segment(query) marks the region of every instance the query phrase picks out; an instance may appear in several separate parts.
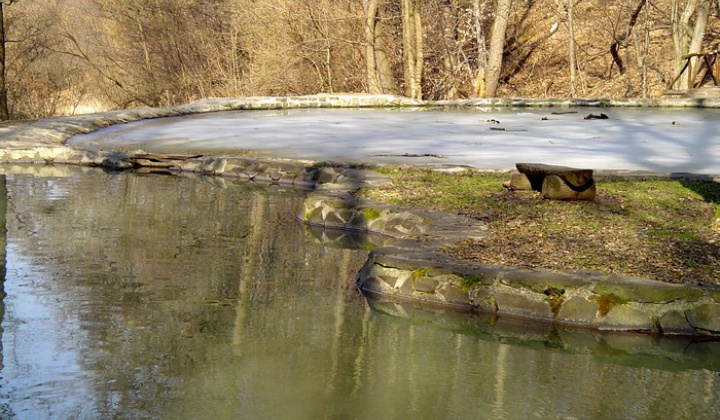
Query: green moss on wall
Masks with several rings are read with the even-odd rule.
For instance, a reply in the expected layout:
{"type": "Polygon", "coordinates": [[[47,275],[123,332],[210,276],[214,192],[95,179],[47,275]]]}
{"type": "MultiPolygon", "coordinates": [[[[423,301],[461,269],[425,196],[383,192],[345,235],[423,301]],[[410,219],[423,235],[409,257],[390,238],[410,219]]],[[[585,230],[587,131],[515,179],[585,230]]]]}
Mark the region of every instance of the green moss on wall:
{"type": "Polygon", "coordinates": [[[412,278],[413,282],[416,282],[419,278],[427,276],[427,275],[429,271],[429,267],[422,267],[417,269],[412,272],[412,278]]]}
{"type": "Polygon", "coordinates": [[[600,294],[592,296],[591,300],[595,301],[598,305],[598,309],[602,317],[606,316],[613,307],[617,305],[626,303],[629,301],[614,294],[610,293],[611,294],[600,294]]]}
{"type": "Polygon", "coordinates": [[[365,219],[369,221],[375,220],[381,217],[380,212],[373,208],[364,208],[363,214],[365,219]]]}
{"type": "Polygon", "coordinates": [[[470,292],[474,288],[481,282],[481,277],[477,275],[469,275],[467,276],[463,276],[459,282],[458,286],[460,290],[466,293],[470,292]]]}

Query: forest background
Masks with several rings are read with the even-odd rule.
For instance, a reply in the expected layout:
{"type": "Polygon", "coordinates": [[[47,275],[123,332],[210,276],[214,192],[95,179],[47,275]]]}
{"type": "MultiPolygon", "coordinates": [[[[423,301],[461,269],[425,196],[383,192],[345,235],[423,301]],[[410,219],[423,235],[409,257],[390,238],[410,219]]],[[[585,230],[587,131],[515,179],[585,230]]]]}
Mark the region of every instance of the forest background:
{"type": "MultiPolygon", "coordinates": [[[[0,0],[0,119],[27,119],[130,107],[175,105],[210,96],[224,97],[326,93],[385,93],[432,100],[478,97],[581,97],[588,98],[661,97],[684,65],[686,54],[720,49],[720,0],[72,0],[0,0]]],[[[681,78],[672,88],[687,89],[687,78],[681,78]]]]}

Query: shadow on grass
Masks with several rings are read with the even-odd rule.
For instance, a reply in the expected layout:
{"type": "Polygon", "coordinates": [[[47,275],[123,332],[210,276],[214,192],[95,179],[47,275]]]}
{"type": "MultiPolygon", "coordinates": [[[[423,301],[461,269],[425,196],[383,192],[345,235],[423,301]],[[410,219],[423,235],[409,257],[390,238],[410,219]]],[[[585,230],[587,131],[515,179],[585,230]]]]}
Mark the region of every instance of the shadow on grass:
{"type": "Polygon", "coordinates": [[[684,178],[680,180],[681,184],[686,188],[698,194],[707,202],[720,205],[720,183],[715,181],[713,178],[708,176],[709,177],[704,177],[689,179],[684,178]]]}
{"type": "MultiPolygon", "coordinates": [[[[698,283],[706,283],[707,279],[717,275],[720,271],[717,267],[720,262],[720,242],[715,240],[708,240],[691,235],[693,237],[668,239],[666,242],[676,262],[681,266],[687,269],[697,269],[705,272],[705,281],[699,279],[698,283]]],[[[706,202],[716,206],[712,223],[720,228],[720,184],[711,177],[705,177],[681,178],[680,181],[683,186],[699,195],[706,202]]],[[[687,280],[692,283],[692,279],[687,280]]]]}

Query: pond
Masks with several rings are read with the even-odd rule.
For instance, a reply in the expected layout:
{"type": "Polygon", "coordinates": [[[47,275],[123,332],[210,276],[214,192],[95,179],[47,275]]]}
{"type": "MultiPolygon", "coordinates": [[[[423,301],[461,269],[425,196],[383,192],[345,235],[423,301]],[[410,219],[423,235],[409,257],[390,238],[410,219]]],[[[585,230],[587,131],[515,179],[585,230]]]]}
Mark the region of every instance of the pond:
{"type": "MultiPolygon", "coordinates": [[[[718,348],[694,342],[662,342],[663,346],[679,345],[700,354],[693,363],[643,353],[656,339],[633,335],[605,336],[557,331],[540,340],[520,324],[508,323],[502,335],[474,327],[467,314],[432,314],[407,305],[368,301],[354,289],[354,276],[366,259],[366,251],[325,244],[293,219],[303,199],[302,192],[255,187],[214,178],[113,173],[75,168],[59,168],[45,177],[14,173],[0,177],[0,216],[7,230],[0,244],[5,253],[4,292],[0,313],[3,349],[0,355],[0,418],[86,419],[95,418],[240,419],[396,419],[485,418],[489,419],[564,418],[593,419],[720,418],[720,377],[717,372],[718,348]],[[627,352],[582,351],[588,348],[611,348],[613,341],[626,341],[627,352]],[[576,344],[577,352],[554,346],[553,334],[576,344]]],[[[476,325],[490,325],[477,317],[476,325]]]]}
{"type": "Polygon", "coordinates": [[[720,175],[720,132],[717,128],[720,117],[720,109],[606,108],[566,108],[490,110],[476,109],[411,108],[407,109],[301,109],[262,111],[230,111],[141,121],[117,125],[91,133],[73,137],[69,144],[85,149],[126,150],[142,149],[148,152],[171,153],[249,154],[289,158],[384,163],[451,165],[467,165],[480,169],[509,169],[519,162],[535,162],[603,170],[638,170],[668,173],[679,172],[720,175]],[[589,115],[605,114],[608,119],[584,119],[589,115]]]}

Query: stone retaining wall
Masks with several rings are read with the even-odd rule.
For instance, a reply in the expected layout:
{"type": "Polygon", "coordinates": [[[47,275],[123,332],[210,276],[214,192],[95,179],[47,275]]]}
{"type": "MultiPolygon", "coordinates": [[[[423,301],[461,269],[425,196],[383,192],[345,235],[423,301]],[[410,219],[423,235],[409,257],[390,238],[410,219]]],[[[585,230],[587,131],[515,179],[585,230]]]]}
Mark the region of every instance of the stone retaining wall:
{"type": "Polygon", "coordinates": [[[99,166],[119,169],[138,168],[150,172],[192,173],[251,182],[312,190],[298,219],[314,229],[314,235],[322,240],[344,240],[349,236],[338,232],[360,233],[368,247],[385,247],[373,251],[357,278],[357,286],[367,293],[394,299],[503,316],[536,319],[546,323],[602,330],[651,332],[662,334],[700,335],[720,335],[720,288],[674,285],[641,279],[587,272],[538,270],[485,266],[451,259],[437,252],[439,248],[453,242],[481,237],[485,229],[481,223],[459,216],[358,201],[351,192],[358,188],[380,185],[388,180],[375,173],[348,168],[331,167],[293,160],[203,156],[156,162],[139,154],[83,151],[63,146],[72,135],[87,133],[112,125],[138,120],[218,111],[323,107],[378,107],[413,106],[504,107],[593,106],[635,106],[720,107],[720,100],[686,99],[682,98],[647,100],[580,100],[492,99],[428,102],[384,95],[312,95],[287,98],[264,97],[231,99],[206,99],[182,106],[167,108],[147,108],[40,120],[32,124],[0,129],[0,163],[68,164],[82,166],[99,166]]]}
{"type": "Polygon", "coordinates": [[[399,253],[392,249],[377,249],[372,252],[357,278],[358,287],[371,294],[465,310],[546,321],[553,324],[612,331],[628,331],[678,335],[720,335],[720,288],[668,284],[649,280],[594,272],[542,270],[492,266],[454,260],[440,254],[415,251],[399,253]]]}

